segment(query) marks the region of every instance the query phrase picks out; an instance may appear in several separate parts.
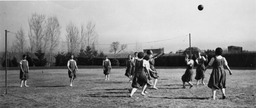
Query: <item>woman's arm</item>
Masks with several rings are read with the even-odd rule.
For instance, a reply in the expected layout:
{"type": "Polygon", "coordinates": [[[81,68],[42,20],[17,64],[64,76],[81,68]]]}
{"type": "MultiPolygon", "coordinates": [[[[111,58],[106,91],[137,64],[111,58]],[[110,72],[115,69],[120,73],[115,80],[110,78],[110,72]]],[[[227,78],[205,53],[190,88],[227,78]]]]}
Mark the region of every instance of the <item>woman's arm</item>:
{"type": "Polygon", "coordinates": [[[156,72],[150,68],[149,67],[149,71],[154,72],[156,72]]]}
{"type": "Polygon", "coordinates": [[[186,64],[189,65],[190,65],[190,60],[188,59],[184,59],[186,60],[186,64]]]}
{"type": "Polygon", "coordinates": [[[214,58],[211,58],[210,62],[208,64],[205,68],[206,71],[211,65],[212,67],[213,61],[214,63],[214,58]]]}
{"type": "Polygon", "coordinates": [[[163,55],[165,53],[161,53],[157,55],[152,58],[155,59],[163,55]]]}
{"type": "Polygon", "coordinates": [[[77,71],[78,69],[78,67],[76,62],[75,60],[75,64],[77,71]]]}
{"type": "Polygon", "coordinates": [[[23,73],[24,71],[22,67],[22,60],[20,63],[20,68],[23,73]]]}
{"type": "Polygon", "coordinates": [[[229,67],[227,62],[225,58],[223,58],[224,60],[224,65],[227,69],[228,70],[230,75],[232,75],[232,73],[230,67],[229,67]]]}
{"type": "Polygon", "coordinates": [[[69,68],[70,64],[70,59],[67,63],[67,67],[70,72],[72,70],[69,68]]]}
{"type": "Polygon", "coordinates": [[[203,55],[202,57],[203,61],[207,61],[207,60],[203,55]]]}
{"type": "Polygon", "coordinates": [[[187,65],[192,66],[193,66],[194,62],[192,59],[190,59],[187,61],[187,65]]]}
{"type": "Polygon", "coordinates": [[[198,58],[195,60],[196,64],[200,64],[198,62],[198,58]]]}
{"type": "Polygon", "coordinates": [[[109,61],[109,65],[111,69],[112,68],[110,59],[109,61]]]}
{"type": "Polygon", "coordinates": [[[29,71],[29,64],[27,60],[27,65],[29,71]]]}

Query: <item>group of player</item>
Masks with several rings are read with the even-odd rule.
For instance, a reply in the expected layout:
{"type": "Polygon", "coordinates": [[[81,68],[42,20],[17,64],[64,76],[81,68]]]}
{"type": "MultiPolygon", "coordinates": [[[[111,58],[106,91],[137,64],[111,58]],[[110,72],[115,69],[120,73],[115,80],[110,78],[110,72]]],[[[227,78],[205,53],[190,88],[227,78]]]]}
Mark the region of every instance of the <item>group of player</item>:
{"type": "MultiPolygon", "coordinates": [[[[198,86],[201,79],[202,84],[205,85],[204,80],[205,76],[204,73],[208,67],[212,66],[212,72],[208,83],[208,87],[212,89],[212,97],[215,101],[216,97],[216,90],[220,89],[222,91],[223,97],[221,98],[225,99],[226,97],[225,91],[226,85],[226,73],[224,68],[228,69],[230,76],[232,73],[225,58],[226,57],[221,56],[223,51],[219,46],[215,51],[215,56],[211,58],[211,59],[207,66],[204,65],[208,58],[201,55],[201,53],[199,52],[196,59],[192,58],[192,55],[186,54],[185,59],[187,66],[185,73],[181,77],[183,84],[183,88],[185,88],[185,84],[186,82],[190,85],[190,89],[194,85],[191,83],[193,74],[193,68],[196,62],[197,66],[196,71],[196,75],[195,79],[197,80],[197,84],[198,86]]],[[[135,52],[133,57],[129,54],[126,66],[125,76],[127,76],[132,84],[131,85],[132,89],[130,95],[131,98],[138,88],[142,87],[141,95],[145,95],[149,92],[146,91],[148,87],[152,87],[154,89],[158,89],[156,86],[159,77],[154,65],[155,65],[155,59],[163,54],[163,53],[154,56],[152,50],[148,50],[145,55],[143,52],[135,52]]],[[[28,73],[29,69],[28,61],[26,59],[27,55],[23,55],[23,59],[20,62],[20,77],[21,81],[20,83],[20,87],[29,87],[27,84],[27,80],[29,77],[28,73]]],[[[70,80],[70,86],[73,86],[73,82],[76,77],[76,73],[78,70],[77,64],[72,54],[70,59],[67,63],[68,73],[70,80]]],[[[105,76],[105,80],[109,80],[109,75],[112,68],[110,60],[106,56],[102,64],[103,68],[103,72],[105,76]]]]}
{"type": "Polygon", "coordinates": [[[142,52],[135,52],[133,57],[130,55],[128,55],[128,59],[126,64],[126,68],[125,75],[126,76],[128,77],[130,82],[132,82],[131,87],[132,85],[132,91],[131,89],[130,97],[132,97],[139,87],[141,87],[143,88],[141,93],[142,95],[146,95],[148,92],[146,91],[149,86],[150,86],[154,89],[158,89],[156,86],[158,79],[158,73],[155,68],[154,66],[155,62],[155,59],[163,54],[163,53],[160,54],[156,56],[153,56],[153,54],[152,50],[148,50],[146,53],[146,55],[142,52]]]}
{"type": "Polygon", "coordinates": [[[199,81],[201,80],[202,84],[205,85],[204,81],[205,75],[205,71],[210,67],[212,67],[212,70],[209,81],[207,86],[212,89],[212,99],[216,100],[216,91],[220,89],[222,93],[222,99],[225,99],[226,97],[225,89],[226,87],[226,75],[225,68],[227,69],[230,75],[232,75],[232,73],[228,65],[228,63],[226,59],[222,56],[223,50],[219,47],[215,49],[215,56],[211,58],[211,59],[207,66],[203,65],[208,61],[207,54],[205,58],[203,55],[202,57],[200,51],[197,55],[197,58],[195,59],[190,55],[186,55],[185,59],[186,65],[187,63],[187,68],[184,74],[181,79],[182,79],[183,84],[183,88],[185,88],[185,84],[186,82],[190,85],[190,89],[194,85],[191,83],[192,79],[193,72],[193,68],[196,62],[197,65],[195,78],[197,81],[197,85],[199,85],[199,81]]]}
{"type": "MultiPolygon", "coordinates": [[[[232,75],[232,73],[228,65],[228,63],[226,59],[222,56],[223,50],[219,47],[215,49],[215,56],[211,58],[211,59],[206,67],[204,63],[208,62],[208,58],[206,54],[206,57],[202,56],[200,52],[199,51],[195,58],[191,55],[186,54],[185,59],[185,60],[187,67],[185,72],[182,76],[181,78],[183,83],[183,88],[185,88],[185,83],[187,82],[190,86],[191,89],[193,86],[192,82],[191,84],[193,73],[193,68],[196,62],[197,65],[195,78],[197,81],[196,85],[199,85],[200,80],[203,85],[205,85],[204,79],[205,77],[205,71],[210,67],[212,67],[212,70],[209,81],[207,86],[212,89],[212,99],[216,100],[216,91],[220,89],[222,93],[222,99],[226,99],[225,87],[226,89],[226,75],[225,68],[227,69],[230,75],[232,75]]],[[[158,56],[153,56],[153,54],[152,50],[148,50],[145,57],[143,52],[136,53],[133,55],[136,55],[132,58],[130,54],[128,57],[127,66],[125,76],[127,76],[132,82],[131,87],[132,85],[132,91],[131,89],[130,97],[132,97],[139,87],[142,87],[142,91],[141,94],[145,96],[148,92],[146,91],[149,86],[153,86],[151,88],[158,89],[156,86],[158,78],[159,77],[157,72],[154,66],[155,62],[154,62],[156,58],[162,55],[162,54],[156,55],[158,56]],[[151,82],[152,79],[154,79],[153,84],[151,82]]]]}

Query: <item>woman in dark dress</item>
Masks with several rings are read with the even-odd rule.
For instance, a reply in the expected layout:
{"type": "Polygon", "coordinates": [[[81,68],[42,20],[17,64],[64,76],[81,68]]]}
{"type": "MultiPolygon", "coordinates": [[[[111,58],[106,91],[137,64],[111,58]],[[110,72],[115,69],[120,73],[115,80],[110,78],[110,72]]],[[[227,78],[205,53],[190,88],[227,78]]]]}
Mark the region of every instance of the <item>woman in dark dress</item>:
{"type": "Polygon", "coordinates": [[[215,101],[216,95],[216,90],[221,89],[223,96],[222,98],[225,99],[226,97],[225,91],[226,85],[226,73],[224,67],[226,67],[229,72],[230,75],[232,75],[232,73],[225,58],[221,56],[223,51],[222,50],[222,49],[218,47],[217,49],[216,47],[215,53],[215,57],[211,58],[211,59],[207,67],[206,68],[206,69],[211,66],[213,67],[212,72],[210,76],[209,82],[208,83],[208,87],[212,89],[212,97],[215,101]]]}
{"type": "Polygon", "coordinates": [[[133,78],[135,71],[135,60],[138,59],[138,52],[134,52],[134,57],[132,57],[132,61],[133,65],[132,64],[131,74],[133,78]]]}
{"type": "Polygon", "coordinates": [[[188,56],[190,55],[186,54],[185,60],[187,67],[187,68],[181,79],[182,79],[183,84],[183,88],[185,88],[185,82],[187,82],[190,86],[191,89],[193,86],[192,82],[191,84],[193,72],[194,62],[194,60],[190,58],[193,58],[190,56],[190,57],[188,56]]]}
{"type": "Polygon", "coordinates": [[[74,59],[74,55],[71,55],[71,59],[70,59],[67,64],[69,79],[70,77],[70,86],[72,87],[73,86],[73,82],[76,77],[76,73],[78,70],[77,64],[75,60],[74,59]]]}
{"type": "Polygon", "coordinates": [[[199,80],[201,80],[202,84],[205,85],[204,81],[205,75],[205,65],[204,64],[207,60],[203,55],[202,57],[200,52],[199,51],[197,56],[199,57],[196,59],[197,68],[196,69],[196,74],[195,78],[197,81],[197,85],[199,85],[199,80]]]}
{"type": "Polygon", "coordinates": [[[103,72],[105,76],[105,80],[109,80],[109,75],[111,71],[111,67],[112,69],[111,64],[111,63],[109,59],[108,60],[107,55],[103,61],[103,72]]]}
{"type": "Polygon", "coordinates": [[[20,61],[20,78],[21,82],[20,83],[20,87],[24,86],[23,85],[23,82],[25,87],[30,87],[27,85],[27,81],[29,77],[28,73],[29,69],[29,65],[27,59],[26,61],[27,56],[25,55],[23,55],[23,60],[20,61]]]}
{"type": "Polygon", "coordinates": [[[158,89],[156,86],[159,76],[158,73],[155,68],[155,59],[163,55],[165,53],[161,53],[155,56],[153,56],[153,51],[151,50],[147,50],[147,56],[149,56],[149,61],[150,67],[152,71],[149,71],[150,75],[150,77],[154,79],[153,86],[152,88],[154,89],[158,89]]]}
{"type": "Polygon", "coordinates": [[[144,54],[143,52],[139,52],[138,55],[138,59],[135,59],[135,71],[132,83],[132,90],[130,96],[131,98],[135,92],[136,92],[139,87],[143,87],[141,94],[144,95],[145,95],[145,91],[150,84],[149,83],[148,78],[145,71],[145,66],[143,62],[144,60],[143,61],[144,54]]]}
{"type": "Polygon", "coordinates": [[[133,69],[134,65],[133,67],[134,63],[134,60],[133,62],[132,57],[131,55],[128,55],[128,58],[126,62],[126,68],[125,77],[126,75],[129,79],[129,83],[132,79],[132,73],[133,69]]]}

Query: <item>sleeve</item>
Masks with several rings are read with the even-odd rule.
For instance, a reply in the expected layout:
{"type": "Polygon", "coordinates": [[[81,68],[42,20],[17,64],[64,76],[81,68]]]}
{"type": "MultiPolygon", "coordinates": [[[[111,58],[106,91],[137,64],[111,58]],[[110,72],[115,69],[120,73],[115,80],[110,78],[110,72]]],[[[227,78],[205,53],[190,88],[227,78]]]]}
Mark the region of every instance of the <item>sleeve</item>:
{"type": "Polygon", "coordinates": [[[109,64],[111,68],[111,61],[109,59],[109,64]]]}
{"type": "Polygon", "coordinates": [[[22,65],[22,60],[18,63],[21,65],[22,65]]]}
{"type": "Polygon", "coordinates": [[[67,63],[67,67],[69,67],[70,63],[70,59],[67,63]]]}
{"type": "Polygon", "coordinates": [[[202,57],[204,61],[207,61],[205,57],[203,55],[202,57]]]}
{"type": "Polygon", "coordinates": [[[213,66],[212,65],[214,61],[214,58],[211,58],[210,62],[208,64],[209,66],[213,66]]]}
{"type": "Polygon", "coordinates": [[[198,60],[199,62],[198,57],[195,61],[198,65],[198,60]]]}
{"type": "Polygon", "coordinates": [[[27,66],[29,67],[29,63],[30,62],[26,61],[27,66]]]}
{"type": "Polygon", "coordinates": [[[193,65],[194,64],[194,60],[189,60],[188,65],[193,65]]]}
{"type": "Polygon", "coordinates": [[[77,70],[78,69],[77,62],[75,60],[75,64],[77,70]]]}
{"type": "Polygon", "coordinates": [[[150,66],[148,61],[144,60],[143,61],[143,67],[146,67],[144,68],[149,69],[149,65],[150,66]]]}
{"type": "Polygon", "coordinates": [[[134,68],[135,65],[135,60],[132,60],[131,63],[134,68]]]}
{"type": "Polygon", "coordinates": [[[75,65],[77,68],[77,62],[75,60],[75,65]]]}
{"type": "Polygon", "coordinates": [[[226,59],[225,58],[224,56],[223,58],[225,67],[226,66],[228,66],[228,63],[226,59]]]}
{"type": "Polygon", "coordinates": [[[143,67],[146,67],[146,62],[147,61],[143,60],[143,67]]]}

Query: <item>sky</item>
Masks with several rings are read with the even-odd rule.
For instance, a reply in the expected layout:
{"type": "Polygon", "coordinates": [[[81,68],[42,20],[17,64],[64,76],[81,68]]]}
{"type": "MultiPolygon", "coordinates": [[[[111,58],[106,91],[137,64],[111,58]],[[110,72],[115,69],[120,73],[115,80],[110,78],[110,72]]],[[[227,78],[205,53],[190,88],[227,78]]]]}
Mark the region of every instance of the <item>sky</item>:
{"type": "Polygon", "coordinates": [[[66,26],[71,22],[75,24],[78,27],[91,21],[97,25],[95,29],[98,35],[98,42],[96,46],[97,49],[106,53],[109,53],[111,43],[117,41],[128,46],[125,51],[141,51],[142,49],[155,48],[164,48],[165,53],[174,52],[181,49],[184,50],[189,46],[189,34],[191,34],[192,46],[197,47],[202,50],[211,49],[218,47],[226,48],[231,45],[240,46],[245,50],[256,51],[256,0],[85,0],[83,1],[4,1],[0,1],[0,51],[4,51],[4,30],[11,31],[8,34],[8,49],[10,49],[14,41],[15,43],[15,32],[22,28],[27,36],[29,30],[28,21],[33,13],[43,14],[47,17],[53,16],[57,17],[61,26],[61,33],[60,44],[56,51],[64,51],[67,49],[65,41],[66,31],[66,26]],[[205,7],[201,12],[196,7],[201,4],[205,7]]]}

